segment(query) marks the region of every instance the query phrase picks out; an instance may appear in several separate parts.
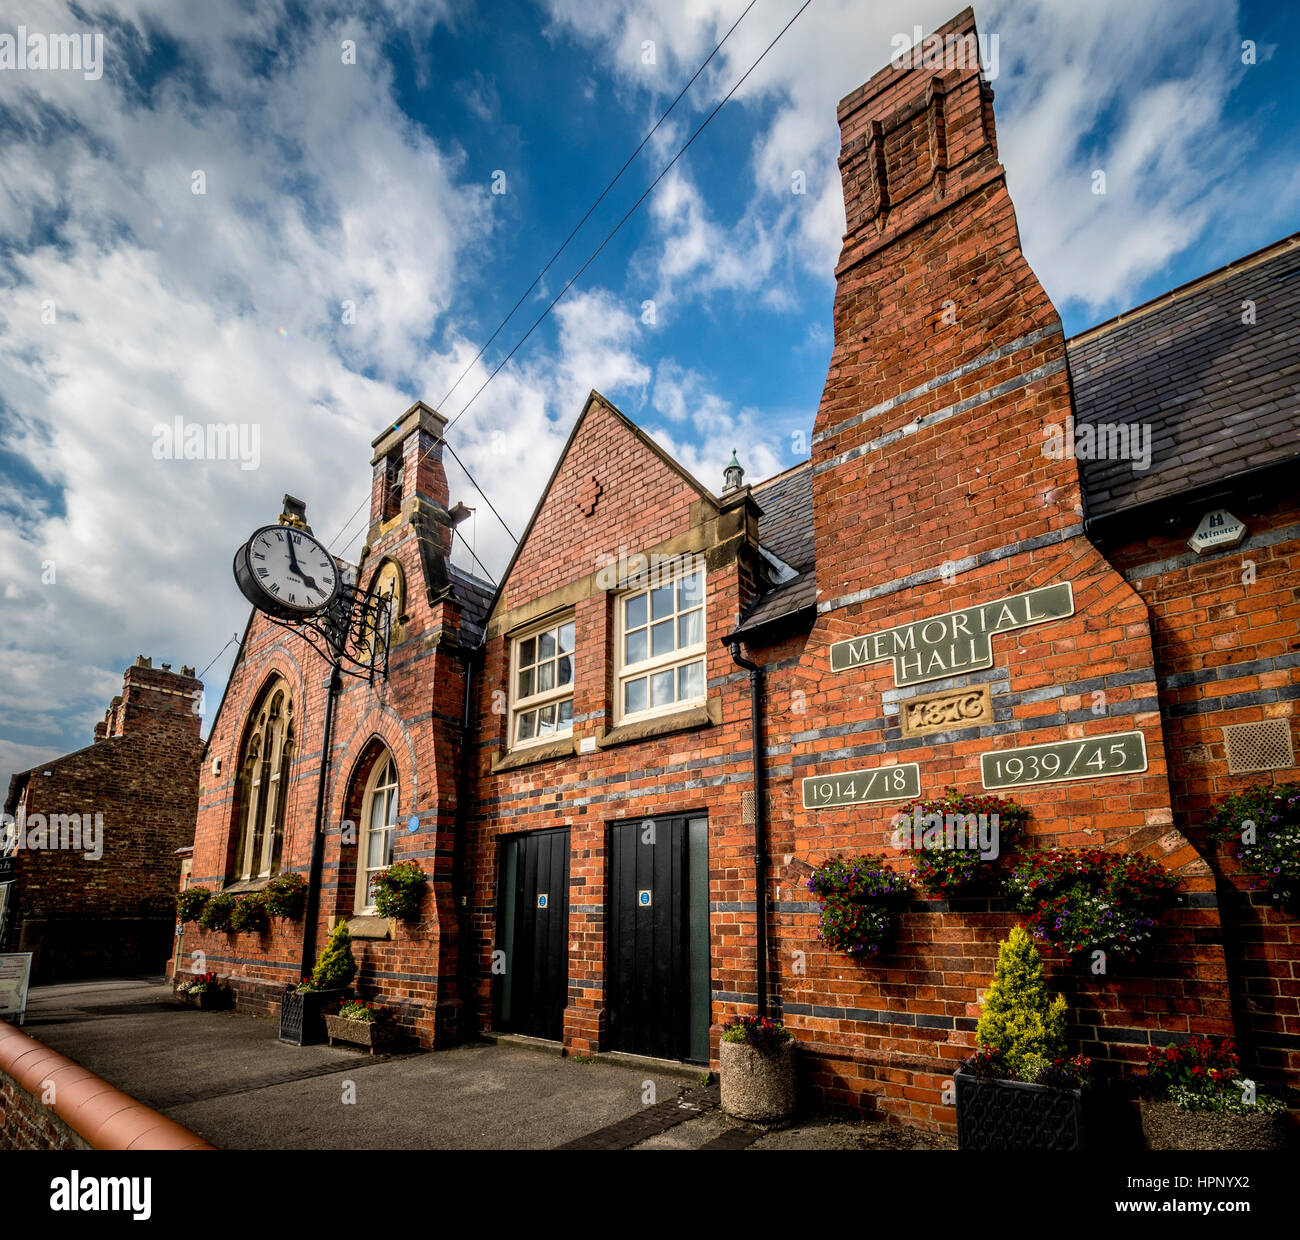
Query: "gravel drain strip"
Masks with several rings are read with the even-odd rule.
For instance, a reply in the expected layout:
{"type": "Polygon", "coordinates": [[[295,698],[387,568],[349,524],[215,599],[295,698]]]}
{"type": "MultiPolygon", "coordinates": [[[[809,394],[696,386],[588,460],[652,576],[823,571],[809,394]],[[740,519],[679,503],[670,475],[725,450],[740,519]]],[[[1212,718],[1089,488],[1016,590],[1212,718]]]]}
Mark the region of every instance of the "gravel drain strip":
{"type": "Polygon", "coordinates": [[[654,1104],[631,1116],[556,1147],[562,1150],[617,1150],[626,1149],[692,1119],[717,1106],[720,1100],[718,1085],[709,1085],[688,1090],[678,1097],[654,1104]]]}
{"type": "Polygon", "coordinates": [[[180,1094],[146,1097],[138,1091],[135,1095],[152,1107],[159,1110],[236,1095],[319,1077],[378,1066],[393,1061],[393,1055],[351,1056],[346,1062],[325,1064],[308,1069],[302,1069],[270,1075],[239,1084],[224,1084],[205,1090],[193,1090],[180,1094]]]}

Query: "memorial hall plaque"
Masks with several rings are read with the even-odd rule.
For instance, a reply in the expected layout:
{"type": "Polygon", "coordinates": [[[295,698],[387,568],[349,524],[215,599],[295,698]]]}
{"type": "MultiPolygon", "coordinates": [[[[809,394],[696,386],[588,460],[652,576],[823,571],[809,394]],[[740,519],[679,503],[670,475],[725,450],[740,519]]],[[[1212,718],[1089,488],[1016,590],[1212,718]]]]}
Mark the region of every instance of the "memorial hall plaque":
{"type": "Polygon", "coordinates": [[[900,726],[904,736],[918,736],[937,731],[945,731],[993,723],[993,714],[990,688],[987,684],[945,691],[900,702],[900,726]]]}
{"type": "Polygon", "coordinates": [[[831,670],[840,671],[889,658],[893,660],[896,686],[903,687],[993,666],[991,636],[1073,615],[1074,606],[1071,582],[1061,582],[1017,595],[970,606],[951,613],[890,628],[832,644],[830,648],[831,670]]]}
{"type": "Polygon", "coordinates": [[[983,785],[987,789],[1124,775],[1147,770],[1147,761],[1143,733],[1135,731],[987,752],[980,755],[983,785]]]}
{"type": "Polygon", "coordinates": [[[823,808],[916,798],[920,795],[919,763],[908,763],[866,769],[843,771],[805,778],[801,781],[804,808],[823,808]]]}

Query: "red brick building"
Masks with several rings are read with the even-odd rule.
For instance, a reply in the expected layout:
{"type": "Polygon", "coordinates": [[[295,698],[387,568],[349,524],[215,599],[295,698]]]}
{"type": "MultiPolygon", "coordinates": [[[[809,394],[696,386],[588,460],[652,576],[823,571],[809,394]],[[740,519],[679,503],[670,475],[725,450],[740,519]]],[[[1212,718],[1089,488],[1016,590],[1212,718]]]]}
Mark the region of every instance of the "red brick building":
{"type": "Polygon", "coordinates": [[[142,656],[125,674],[122,694],[114,698],[103,721],[95,725],[93,745],[12,776],[5,804],[12,853],[0,860],[11,873],[2,932],[4,951],[33,952],[33,981],[43,982],[128,972],[159,972],[171,952],[175,891],[181,867],[175,851],[192,840],[201,752],[199,701],[202,685],[187,666],[179,674],[142,656]]]}
{"type": "MultiPolygon", "coordinates": [[[[1056,310],[1024,258],[997,148],[991,91],[974,64],[885,68],[839,105],[847,231],[836,275],[835,344],[808,461],[751,488],[733,468],[719,492],[688,474],[596,392],[591,394],[497,589],[453,568],[439,415],[419,404],[375,443],[371,525],[358,580],[386,572],[402,586],[386,677],[340,688],[330,742],[321,750],[330,671],[299,636],[254,615],[206,751],[192,881],[249,891],[278,868],[311,873],[315,815],[322,824],[318,919],[258,937],[187,936],[235,985],[244,1006],[267,1008],[344,916],[361,940],[361,990],[394,1004],[427,1046],[489,1027],[553,1039],[572,1051],[614,1050],[706,1062],[727,1016],[766,1005],[797,1034],[809,1084],[824,1096],[941,1128],[954,1123],[942,1087],[973,1045],[980,995],[1015,914],[1001,899],[913,900],[892,951],[867,964],[820,944],[806,878],[828,856],[888,851],[896,802],[817,807],[816,785],[854,771],[912,768],[921,794],[984,790],[1027,746],[1086,741],[1100,757],[1096,776],[1014,785],[1034,845],[1144,852],[1181,878],[1183,895],[1145,963],[1100,977],[1052,964],[1079,1047],[1119,1075],[1154,1041],[1236,1032],[1251,1062],[1292,1077],[1300,1067],[1296,921],[1248,889],[1204,832],[1205,810],[1227,791],[1297,776],[1291,735],[1300,682],[1300,514],[1283,484],[1294,473],[1300,245],[1293,237],[1067,341],[1056,310]],[[432,880],[422,919],[412,929],[370,916],[361,858],[417,858],[432,880]],[[284,754],[265,769],[286,791],[259,831],[248,824],[250,745],[284,754]],[[1205,516],[1224,510],[1246,526],[1244,542],[1188,549],[1205,516]],[[923,707],[958,693],[972,706],[957,726],[925,726],[923,707]]],[[[969,9],[938,34],[974,36],[969,9]]]]}

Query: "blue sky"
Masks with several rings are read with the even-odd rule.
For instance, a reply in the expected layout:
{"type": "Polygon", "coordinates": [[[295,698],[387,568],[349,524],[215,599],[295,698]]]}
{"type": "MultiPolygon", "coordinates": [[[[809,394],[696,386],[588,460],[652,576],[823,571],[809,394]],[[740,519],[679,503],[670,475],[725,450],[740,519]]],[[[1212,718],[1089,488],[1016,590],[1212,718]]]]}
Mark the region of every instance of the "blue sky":
{"type": "MultiPolygon", "coordinates": [[[[368,493],[369,440],[418,396],[433,405],[471,367],[443,409],[451,417],[796,9],[800,0],[760,0],[479,364],[473,355],[748,0],[509,0],[483,5],[405,0],[363,6],[209,3],[17,3],[0,29],[103,34],[103,73],[0,71],[0,464],[7,484],[0,493],[0,777],[84,744],[136,653],[203,668],[247,617],[229,572],[230,555],[252,527],[274,518],[285,490],[305,498],[315,530],[354,556],[365,531],[349,516],[368,493]],[[177,418],[257,427],[257,462],[157,459],[158,428],[177,418]]],[[[833,268],[843,224],[834,104],[888,61],[894,34],[941,25],[957,2],[816,0],[452,431],[452,442],[516,532],[521,530],[589,389],[600,389],[713,486],[734,446],[754,481],[801,459],[829,360],[833,268]]],[[[1172,6],[1138,0],[1088,3],[976,3],[981,33],[999,36],[995,99],[1001,150],[1028,257],[1073,332],[1300,228],[1300,115],[1293,82],[1300,14],[1291,6],[1201,0],[1172,6]],[[1095,170],[1107,172],[1106,195],[1091,192],[1095,170]]],[[[511,543],[453,464],[452,496],[480,509],[465,531],[494,573],[507,561],[511,543]]],[[[212,714],[233,654],[227,649],[207,675],[212,714]]]]}

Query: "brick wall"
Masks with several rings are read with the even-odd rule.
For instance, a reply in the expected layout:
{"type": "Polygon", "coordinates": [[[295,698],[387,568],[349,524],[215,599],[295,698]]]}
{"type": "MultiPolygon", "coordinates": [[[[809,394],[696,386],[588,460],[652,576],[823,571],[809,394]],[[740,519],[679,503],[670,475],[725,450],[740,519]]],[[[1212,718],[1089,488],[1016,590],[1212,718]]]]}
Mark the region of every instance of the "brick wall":
{"type": "Polygon", "coordinates": [[[742,795],[748,788],[749,682],[720,643],[751,595],[756,513],[747,488],[720,500],[685,476],[603,399],[592,394],[490,616],[477,702],[476,802],[471,859],[477,1021],[484,1028],[492,1021],[491,951],[497,946],[498,848],[503,836],[556,827],[570,828],[569,1000],[564,1023],[564,1044],[576,1051],[599,1050],[604,1036],[610,827],[621,820],[704,812],[708,815],[710,928],[714,997],[754,993],[753,952],[745,953],[741,925],[748,884],[749,942],[753,931],[752,829],[742,826],[742,795]],[[706,561],[706,671],[708,715],[665,735],[626,734],[615,744],[615,597],[597,584],[597,572],[621,551],[625,556],[696,553],[706,561]],[[505,710],[512,634],[543,616],[572,610],[575,622],[573,734],[567,752],[513,768],[496,765],[508,754],[508,715],[505,710]]]}
{"type": "Polygon", "coordinates": [[[1198,556],[1186,546],[1196,522],[1187,522],[1115,549],[1110,555],[1149,606],[1154,621],[1160,694],[1170,751],[1174,820],[1210,861],[1217,877],[1239,1035],[1246,1053],[1267,1070],[1285,1070],[1293,1084],[1300,1076],[1300,932],[1294,914],[1276,906],[1266,893],[1253,891],[1227,849],[1208,840],[1203,824],[1207,813],[1229,793],[1254,785],[1300,780],[1300,767],[1229,774],[1222,731],[1226,725],[1286,719],[1294,746],[1300,747],[1294,725],[1300,680],[1300,504],[1291,499],[1280,502],[1231,501],[1233,513],[1248,524],[1248,536],[1238,549],[1198,556]]]}
{"type": "Polygon", "coordinates": [[[11,813],[21,799],[30,838],[34,816],[75,815],[82,832],[82,848],[37,849],[30,844],[15,855],[16,906],[8,938],[12,950],[34,952],[34,981],[161,969],[169,953],[180,862],[174,853],[192,840],[200,759],[199,718],[193,709],[202,686],[198,679],[142,664],[127,669],[123,696],[110,711],[111,727],[95,744],[16,777],[11,794],[11,813]],[[99,816],[99,859],[94,858],[92,824],[99,816]]]}

